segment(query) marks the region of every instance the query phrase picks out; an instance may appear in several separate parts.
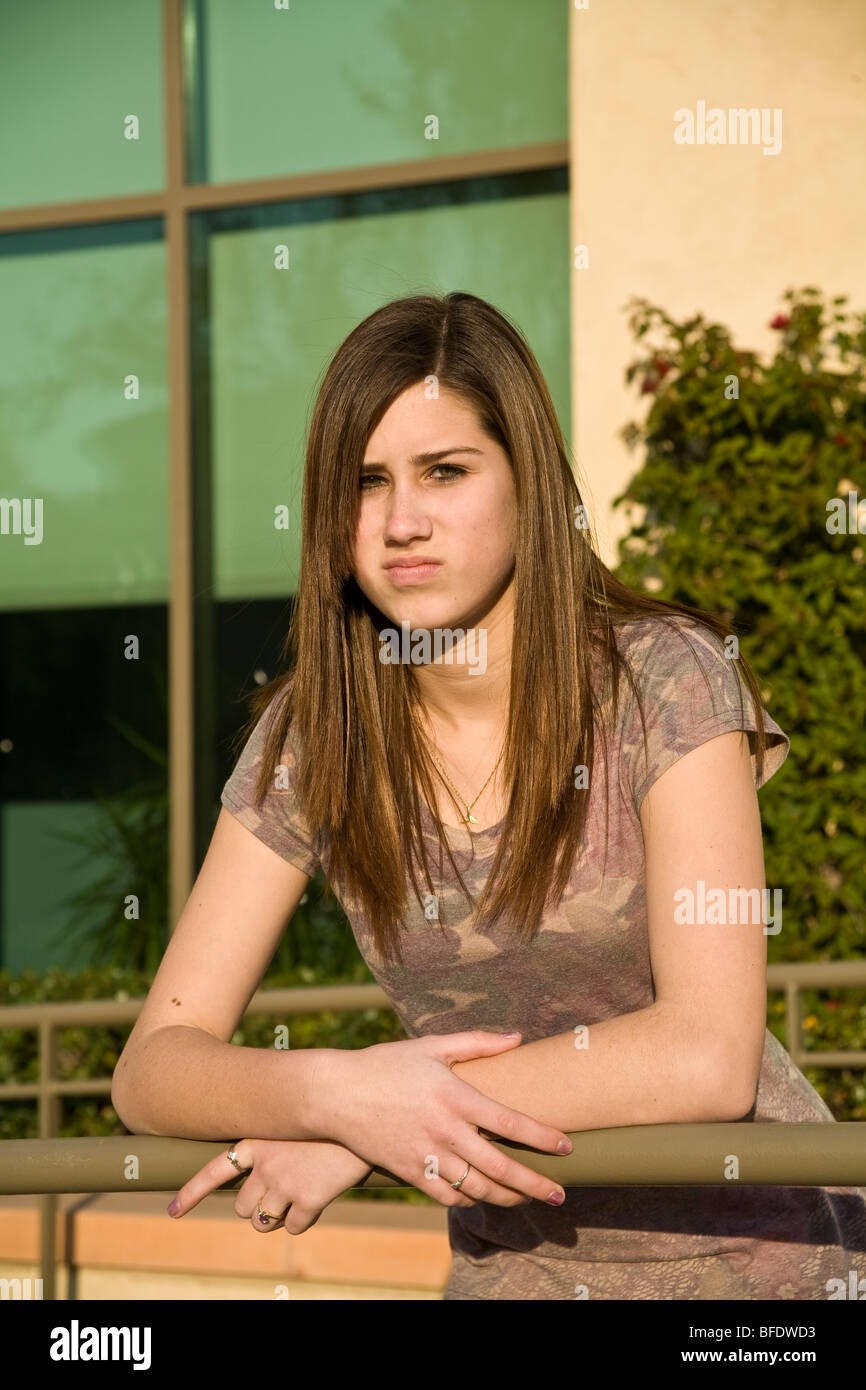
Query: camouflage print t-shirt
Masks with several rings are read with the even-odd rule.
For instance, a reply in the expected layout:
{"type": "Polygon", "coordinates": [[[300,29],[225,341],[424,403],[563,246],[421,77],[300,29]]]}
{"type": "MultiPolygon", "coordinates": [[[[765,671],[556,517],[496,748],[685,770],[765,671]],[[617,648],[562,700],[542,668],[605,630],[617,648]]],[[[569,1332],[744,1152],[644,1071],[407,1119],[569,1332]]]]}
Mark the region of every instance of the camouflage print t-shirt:
{"type": "MultiPolygon", "coordinates": [[[[719,639],[688,619],[676,618],[677,631],[655,617],[617,627],[618,647],[629,662],[643,699],[648,751],[644,761],[642,728],[631,689],[623,678],[617,727],[609,751],[609,839],[604,867],[604,774],[592,779],[584,849],[576,858],[567,891],[528,946],[515,946],[505,920],[488,930],[471,924],[471,908],[439,848],[431,815],[425,811],[429,863],[441,868],[433,902],[419,903],[407,877],[407,905],[401,928],[402,964],[382,961],[357,905],[333,883],[363,954],[410,1037],[463,1031],[519,1029],[526,1043],[648,1007],[654,998],[648,935],[644,847],[639,815],[641,801],[658,777],[687,752],[729,729],[755,730],[753,705],[719,639]]],[[[445,1300],[532,1299],[827,1299],[838,1286],[827,1281],[866,1278],[866,1188],[735,1186],[570,1187],[559,1209],[536,1201],[511,1209],[487,1203],[447,1209],[453,1266],[445,1300]]],[[[311,875],[320,866],[328,875],[329,847],[310,832],[291,783],[295,764],[290,736],[283,754],[290,787],[269,791],[259,811],[251,803],[266,710],[222,792],[222,803],[276,852],[311,875]]],[[[834,1123],[832,1113],[768,1029],[752,1121],[834,1123]]],[[[462,831],[447,831],[456,859],[476,903],[491,867],[501,823],[472,834],[472,852],[462,831]]],[[[761,786],[779,769],[789,751],[789,738],[763,709],[767,746],[761,786]]]]}

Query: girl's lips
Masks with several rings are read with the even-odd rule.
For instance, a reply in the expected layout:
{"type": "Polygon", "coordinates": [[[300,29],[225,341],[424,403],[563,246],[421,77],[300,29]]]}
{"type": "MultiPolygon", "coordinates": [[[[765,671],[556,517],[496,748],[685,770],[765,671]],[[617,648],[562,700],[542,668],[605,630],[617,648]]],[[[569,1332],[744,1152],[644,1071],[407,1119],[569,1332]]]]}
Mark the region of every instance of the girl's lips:
{"type": "Polygon", "coordinates": [[[435,575],[442,566],[437,562],[428,562],[421,564],[392,566],[386,570],[386,574],[392,583],[398,586],[412,585],[424,582],[435,575]]]}

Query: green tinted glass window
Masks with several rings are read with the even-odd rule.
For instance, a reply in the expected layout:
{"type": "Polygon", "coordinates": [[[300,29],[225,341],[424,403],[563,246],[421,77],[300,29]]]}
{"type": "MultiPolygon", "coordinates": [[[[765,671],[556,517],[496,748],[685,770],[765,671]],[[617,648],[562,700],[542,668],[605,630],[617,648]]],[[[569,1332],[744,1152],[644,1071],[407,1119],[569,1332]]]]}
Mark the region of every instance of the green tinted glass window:
{"type": "Polygon", "coordinates": [[[164,183],[161,0],[136,0],[136,4],[107,0],[86,0],[86,4],[58,0],[18,3],[9,0],[0,7],[0,52],[3,56],[0,89],[0,208],[137,194],[159,190],[164,183]]]}
{"type": "Polygon", "coordinates": [[[216,182],[350,168],[567,139],[567,6],[560,0],[437,0],[292,0],[289,6],[238,4],[236,0],[206,0],[200,9],[201,65],[193,107],[203,135],[199,178],[216,182]]]}
{"type": "Polygon", "coordinates": [[[0,237],[0,289],[4,326],[0,342],[0,472],[6,513],[0,553],[0,606],[7,609],[73,607],[165,601],[168,595],[167,429],[165,259],[159,224],[121,224],[0,237]]]}

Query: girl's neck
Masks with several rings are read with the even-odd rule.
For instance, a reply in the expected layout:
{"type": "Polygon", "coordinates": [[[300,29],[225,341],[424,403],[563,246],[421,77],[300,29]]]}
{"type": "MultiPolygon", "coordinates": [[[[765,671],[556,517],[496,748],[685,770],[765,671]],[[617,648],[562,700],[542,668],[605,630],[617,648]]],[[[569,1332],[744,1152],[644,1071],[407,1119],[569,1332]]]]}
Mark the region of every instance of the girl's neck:
{"type": "Polygon", "coordinates": [[[432,665],[416,668],[415,679],[425,717],[445,738],[457,739],[484,737],[484,731],[507,719],[510,691],[510,664],[501,663],[498,667],[474,674],[459,666],[432,665]]]}
{"type": "Polygon", "coordinates": [[[511,585],[473,629],[468,620],[450,631],[476,632],[471,644],[468,637],[452,648],[453,663],[442,659],[412,668],[420,704],[418,720],[433,761],[438,814],[443,823],[453,827],[470,806],[475,821],[468,828],[477,832],[503,820],[508,798],[503,779],[503,765],[497,768],[506,735],[510,697],[513,618],[511,585]],[[484,654],[484,664],[468,664],[467,657],[481,650],[484,654]],[[458,809],[439,763],[457,794],[458,809]]]}
{"type": "Polygon", "coordinates": [[[482,736],[485,728],[507,718],[510,697],[513,624],[513,596],[510,584],[496,603],[476,623],[471,615],[445,631],[466,634],[436,660],[412,667],[416,688],[426,714],[443,735],[457,739],[482,736]]]}
{"type": "Polygon", "coordinates": [[[470,811],[474,821],[467,824],[473,832],[478,833],[505,818],[508,799],[504,782],[504,767],[500,759],[503,749],[506,730],[505,712],[496,717],[488,712],[486,718],[467,719],[457,726],[427,716],[421,718],[420,723],[433,764],[438,814],[444,824],[452,827],[470,811]],[[458,795],[456,808],[452,790],[458,795]],[[442,776],[442,768],[448,780],[442,776]]]}

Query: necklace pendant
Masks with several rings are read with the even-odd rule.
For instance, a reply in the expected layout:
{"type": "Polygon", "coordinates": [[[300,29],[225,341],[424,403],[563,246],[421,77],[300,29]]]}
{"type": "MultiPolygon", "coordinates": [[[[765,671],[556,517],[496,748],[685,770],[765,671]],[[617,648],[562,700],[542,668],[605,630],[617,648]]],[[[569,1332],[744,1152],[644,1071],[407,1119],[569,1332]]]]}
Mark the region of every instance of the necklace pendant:
{"type": "Polygon", "coordinates": [[[471,810],[468,810],[466,817],[464,819],[465,823],[477,823],[477,819],[472,815],[471,810]]]}

